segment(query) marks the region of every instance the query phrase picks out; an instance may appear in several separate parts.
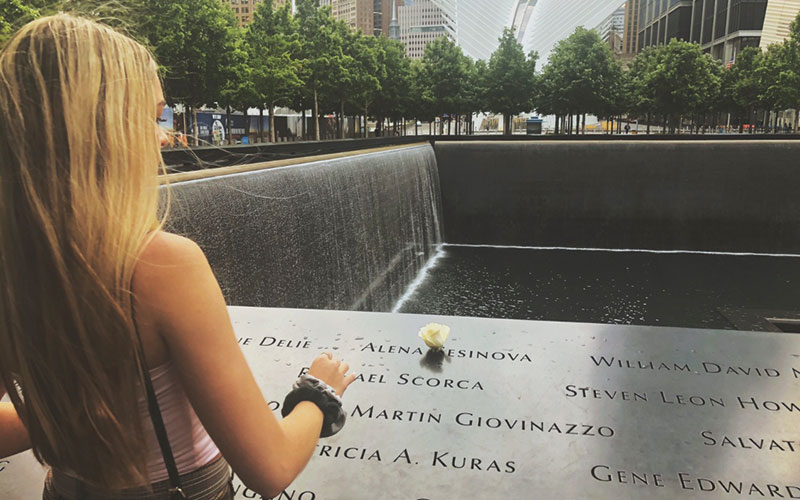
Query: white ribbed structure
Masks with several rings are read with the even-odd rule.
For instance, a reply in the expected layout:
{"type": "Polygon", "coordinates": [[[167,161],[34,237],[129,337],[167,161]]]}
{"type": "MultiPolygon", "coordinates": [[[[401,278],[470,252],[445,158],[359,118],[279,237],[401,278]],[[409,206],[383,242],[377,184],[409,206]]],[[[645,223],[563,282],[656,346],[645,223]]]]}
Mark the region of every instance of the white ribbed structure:
{"type": "Polygon", "coordinates": [[[622,0],[430,0],[443,12],[445,29],[467,55],[475,59],[488,59],[497,47],[504,28],[513,26],[519,30],[518,37],[527,52],[533,50],[538,51],[541,63],[545,61],[556,42],[567,37],[579,26],[594,28],[604,21],[610,14],[620,7],[622,0]]]}
{"type": "Polygon", "coordinates": [[[544,64],[553,48],[557,42],[569,36],[579,25],[591,29],[597,27],[613,12],[620,6],[620,0],[540,0],[533,11],[527,30],[523,35],[523,45],[526,52],[533,50],[538,51],[540,64],[544,64]]]}
{"type": "Polygon", "coordinates": [[[791,23],[800,11],[800,0],[769,0],[766,11],[765,18],[761,35],[760,47],[765,50],[770,44],[783,42],[789,35],[789,28],[791,23]]]}
{"type": "Polygon", "coordinates": [[[443,12],[447,31],[466,54],[475,59],[483,59],[488,60],[492,53],[497,47],[504,28],[512,26],[517,8],[521,0],[432,0],[443,12]]]}

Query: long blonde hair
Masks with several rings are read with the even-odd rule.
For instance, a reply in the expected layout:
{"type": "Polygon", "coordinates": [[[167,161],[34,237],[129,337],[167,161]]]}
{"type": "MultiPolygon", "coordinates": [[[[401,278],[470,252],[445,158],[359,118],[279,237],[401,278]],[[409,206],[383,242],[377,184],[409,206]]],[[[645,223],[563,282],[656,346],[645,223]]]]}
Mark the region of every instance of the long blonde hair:
{"type": "Polygon", "coordinates": [[[159,227],[157,176],[162,157],[155,131],[156,67],[150,52],[132,39],[87,19],[61,14],[32,21],[14,35],[0,53],[0,378],[26,426],[38,461],[75,473],[94,485],[113,489],[146,481],[146,454],[138,402],[142,373],[138,367],[137,340],[131,314],[131,281],[138,254],[149,233],[159,227]]]}

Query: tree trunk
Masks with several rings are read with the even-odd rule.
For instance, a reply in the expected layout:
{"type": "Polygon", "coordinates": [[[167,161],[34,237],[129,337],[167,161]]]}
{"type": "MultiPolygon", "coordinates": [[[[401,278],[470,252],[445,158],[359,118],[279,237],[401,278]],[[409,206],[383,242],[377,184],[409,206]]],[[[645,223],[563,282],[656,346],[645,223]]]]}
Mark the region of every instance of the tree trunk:
{"type": "Polygon", "coordinates": [[[303,105],[304,109],[302,111],[301,135],[301,140],[306,140],[307,133],[306,126],[306,114],[305,105],[303,105]]]}
{"type": "Polygon", "coordinates": [[[232,124],[231,111],[231,107],[229,104],[226,108],[226,119],[227,135],[227,143],[230,145],[234,144],[232,135],[232,124]]]}
{"type": "Polygon", "coordinates": [[[555,115],[554,134],[557,135],[559,134],[559,122],[560,118],[558,114],[555,115]]]}
{"type": "Polygon", "coordinates": [[[183,109],[182,116],[182,120],[183,124],[182,133],[185,139],[188,131],[187,128],[186,114],[187,116],[188,106],[184,104],[183,109]]]}
{"type": "Polygon", "coordinates": [[[646,134],[649,135],[650,133],[650,129],[651,113],[649,112],[647,113],[647,117],[646,134]]]}
{"type": "Polygon", "coordinates": [[[318,92],[315,86],[313,92],[314,104],[313,113],[313,117],[315,132],[315,141],[321,141],[320,130],[319,107],[318,102],[318,92]]]}
{"type": "Polygon", "coordinates": [[[582,135],[585,135],[586,131],[586,113],[583,113],[582,117],[582,121],[581,130],[582,135]]]}
{"type": "Polygon", "coordinates": [[[345,101],[341,99],[340,104],[340,139],[345,139],[345,111],[344,109],[345,105],[345,101]]]}
{"type": "Polygon", "coordinates": [[[192,106],[191,109],[193,120],[192,129],[193,127],[193,146],[199,146],[199,125],[197,119],[197,112],[196,108],[192,106]]]}
{"type": "Polygon", "coordinates": [[[270,142],[274,143],[277,142],[277,135],[275,127],[275,123],[274,102],[270,102],[268,110],[269,114],[269,132],[270,142]]]}
{"type": "Polygon", "coordinates": [[[263,119],[263,104],[259,106],[259,122],[258,127],[259,133],[259,137],[257,142],[261,143],[264,142],[263,119]]]}

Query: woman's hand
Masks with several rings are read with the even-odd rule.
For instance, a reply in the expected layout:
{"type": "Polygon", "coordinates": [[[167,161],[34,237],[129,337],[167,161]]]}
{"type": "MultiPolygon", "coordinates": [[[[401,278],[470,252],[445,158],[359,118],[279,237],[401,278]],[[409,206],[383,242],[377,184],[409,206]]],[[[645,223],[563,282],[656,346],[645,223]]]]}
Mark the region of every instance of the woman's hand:
{"type": "Polygon", "coordinates": [[[348,374],[349,364],[333,357],[332,353],[327,352],[318,356],[312,363],[308,371],[309,374],[324,382],[333,389],[341,397],[347,388],[357,377],[353,373],[348,374]]]}

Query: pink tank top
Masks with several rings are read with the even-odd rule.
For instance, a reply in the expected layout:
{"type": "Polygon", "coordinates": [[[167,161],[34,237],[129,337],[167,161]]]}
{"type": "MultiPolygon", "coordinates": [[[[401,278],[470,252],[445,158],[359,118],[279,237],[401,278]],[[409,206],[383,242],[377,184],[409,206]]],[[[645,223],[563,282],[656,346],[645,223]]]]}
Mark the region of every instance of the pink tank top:
{"type": "MultiPolygon", "coordinates": [[[[170,362],[149,370],[154,391],[159,405],[166,430],[179,473],[185,474],[205,465],[218,455],[219,451],[193,410],[175,370],[170,362]]],[[[156,482],[168,479],[168,475],[156,435],[148,411],[146,397],[139,399],[139,409],[149,450],[148,461],[148,471],[151,482],[156,482]]]]}

